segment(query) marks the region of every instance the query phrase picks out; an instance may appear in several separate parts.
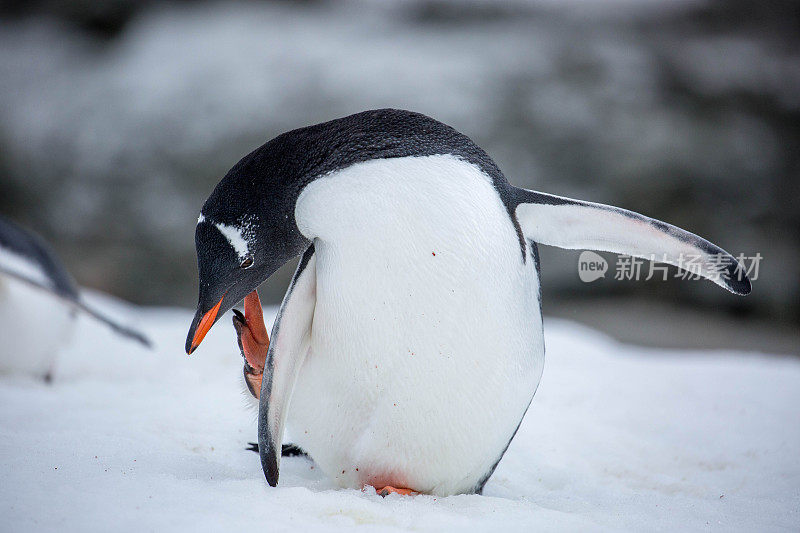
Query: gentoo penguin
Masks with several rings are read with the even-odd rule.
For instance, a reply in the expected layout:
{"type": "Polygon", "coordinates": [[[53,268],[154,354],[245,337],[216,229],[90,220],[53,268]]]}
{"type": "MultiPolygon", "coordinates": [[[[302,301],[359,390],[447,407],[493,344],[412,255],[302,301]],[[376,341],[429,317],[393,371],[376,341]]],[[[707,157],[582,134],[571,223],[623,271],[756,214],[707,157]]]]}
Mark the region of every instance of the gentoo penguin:
{"type": "Polygon", "coordinates": [[[291,258],[302,256],[272,329],[259,400],[258,434],[261,463],[269,485],[276,486],[285,424],[296,441],[338,485],[447,495],[480,492],[509,445],[533,397],[542,375],[544,352],[537,243],[573,249],[603,250],[680,265],[684,256],[698,256],[698,272],[734,294],[749,294],[750,282],[735,259],[716,245],[682,229],[623,209],[512,187],[490,157],[461,132],[424,115],[406,111],[387,109],[364,112],[281,134],[246,156],[227,173],[202,207],[195,233],[199,272],[199,302],[186,342],[187,353],[193,352],[216,321],[291,258]]]}
{"type": "Polygon", "coordinates": [[[58,349],[69,339],[74,326],[74,319],[78,311],[85,312],[109,326],[118,333],[148,346],[149,342],[143,334],[121,325],[88,306],[81,300],[78,287],[66,269],[46,243],[41,238],[0,216],[0,327],[2,331],[2,341],[0,345],[0,373],[24,373],[40,376],[49,380],[58,349]]]}

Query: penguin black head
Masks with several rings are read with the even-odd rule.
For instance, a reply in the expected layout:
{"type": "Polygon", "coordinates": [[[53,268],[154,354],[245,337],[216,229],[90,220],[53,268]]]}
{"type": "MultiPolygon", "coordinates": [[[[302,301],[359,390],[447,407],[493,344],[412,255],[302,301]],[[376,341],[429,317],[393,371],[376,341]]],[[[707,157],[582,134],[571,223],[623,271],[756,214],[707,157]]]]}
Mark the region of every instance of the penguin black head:
{"type": "Polygon", "coordinates": [[[392,109],[381,109],[359,113],[324,123],[289,131],[271,140],[239,161],[218,185],[202,208],[196,231],[196,242],[199,272],[199,303],[186,342],[187,354],[195,350],[214,322],[270,276],[282,265],[305,250],[311,244],[297,229],[294,213],[295,203],[302,189],[316,178],[359,162],[375,159],[450,153],[478,165],[501,185],[506,181],[488,156],[466,137],[447,125],[419,113],[392,109]]]}
{"type": "Polygon", "coordinates": [[[186,352],[192,354],[216,320],[254,290],[284,264],[304,250],[310,243],[298,231],[294,222],[293,201],[287,201],[284,194],[286,179],[271,179],[261,174],[260,168],[243,160],[223,179],[203,206],[195,232],[199,277],[199,298],[197,310],[186,339],[186,352]]]}

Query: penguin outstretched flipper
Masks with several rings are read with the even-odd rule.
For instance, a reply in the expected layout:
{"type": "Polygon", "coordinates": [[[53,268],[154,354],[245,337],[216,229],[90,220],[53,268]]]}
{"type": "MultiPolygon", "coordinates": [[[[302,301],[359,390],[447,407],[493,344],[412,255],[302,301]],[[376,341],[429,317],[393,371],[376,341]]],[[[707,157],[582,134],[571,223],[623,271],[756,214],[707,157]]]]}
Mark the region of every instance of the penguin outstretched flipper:
{"type": "Polygon", "coordinates": [[[80,296],[75,297],[55,291],[46,284],[24,276],[16,272],[3,269],[0,264],[0,273],[6,275],[32,287],[52,293],[54,297],[64,301],[68,305],[87,314],[110,328],[116,333],[135,341],[147,348],[152,348],[152,343],[146,335],[130,327],[123,325],[90,306],[81,299],[80,296]]]}
{"type": "Polygon", "coordinates": [[[124,325],[108,317],[101,312],[91,307],[80,299],[72,302],[78,309],[86,313],[107,326],[116,333],[137,342],[147,348],[152,348],[152,343],[146,335],[134,329],[124,325]]]}
{"type": "Polygon", "coordinates": [[[742,265],[726,251],[701,237],[670,224],[630,211],[613,206],[571,199],[519,188],[511,187],[516,216],[525,237],[538,243],[562,248],[607,251],[674,265],[684,269],[691,268],[691,272],[710,280],[734,294],[745,295],[751,293],[751,283],[742,265]]]}
{"type": "Polygon", "coordinates": [[[64,266],[45,241],[31,232],[5,219],[0,218],[0,294],[0,318],[9,333],[0,349],[0,371],[23,371],[43,374],[45,378],[49,375],[58,350],[68,338],[73,328],[76,311],[86,313],[105,324],[118,333],[149,347],[151,342],[143,334],[108,317],[103,313],[86,304],[81,298],[78,286],[64,266]],[[30,322],[18,318],[28,316],[32,307],[36,309],[38,323],[47,322],[47,328],[31,327],[30,322]]]}

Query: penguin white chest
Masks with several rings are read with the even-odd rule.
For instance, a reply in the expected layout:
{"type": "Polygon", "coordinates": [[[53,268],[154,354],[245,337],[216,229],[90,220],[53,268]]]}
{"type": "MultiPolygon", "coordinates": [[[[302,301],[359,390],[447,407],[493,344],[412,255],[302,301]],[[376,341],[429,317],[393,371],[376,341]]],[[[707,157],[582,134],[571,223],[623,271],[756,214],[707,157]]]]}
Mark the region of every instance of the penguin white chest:
{"type": "Polygon", "coordinates": [[[472,491],[479,486],[502,455],[529,404],[541,377],[544,355],[537,272],[532,257],[525,258],[513,223],[490,178],[475,166],[449,155],[366,161],[317,180],[305,188],[297,202],[295,214],[301,233],[314,240],[316,255],[316,303],[311,334],[311,348],[297,379],[287,421],[291,437],[308,451],[326,473],[343,486],[394,485],[437,494],[472,491]]]}

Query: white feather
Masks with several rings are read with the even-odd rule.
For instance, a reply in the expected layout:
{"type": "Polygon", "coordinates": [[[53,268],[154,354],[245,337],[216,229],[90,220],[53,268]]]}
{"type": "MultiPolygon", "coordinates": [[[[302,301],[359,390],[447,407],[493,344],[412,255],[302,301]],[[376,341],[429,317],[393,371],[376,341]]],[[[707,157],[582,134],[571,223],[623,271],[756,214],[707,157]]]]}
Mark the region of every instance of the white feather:
{"type": "Polygon", "coordinates": [[[317,287],[310,349],[297,380],[287,423],[292,436],[336,482],[345,487],[394,485],[442,495],[473,490],[499,459],[526,410],[540,380],[544,358],[538,279],[533,260],[524,262],[514,227],[488,176],[472,165],[450,155],[365,161],[315,181],[300,194],[295,213],[299,229],[315,243],[317,287]]]}

